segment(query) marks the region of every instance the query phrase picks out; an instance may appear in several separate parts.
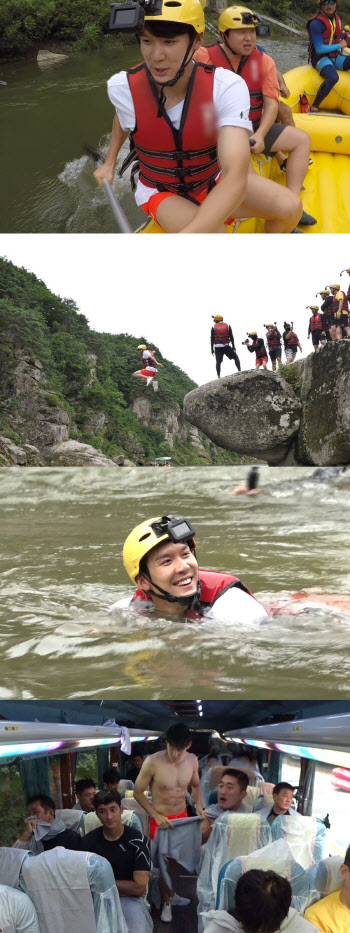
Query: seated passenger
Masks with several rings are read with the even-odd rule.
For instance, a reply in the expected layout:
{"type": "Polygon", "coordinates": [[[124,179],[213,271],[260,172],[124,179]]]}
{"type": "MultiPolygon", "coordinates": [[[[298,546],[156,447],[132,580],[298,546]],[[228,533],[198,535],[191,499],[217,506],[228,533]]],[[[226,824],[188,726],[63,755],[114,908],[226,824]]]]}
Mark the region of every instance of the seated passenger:
{"type": "MultiPolygon", "coordinates": [[[[240,75],[246,82],[250,95],[250,116],[254,131],[249,140],[252,154],[274,155],[282,149],[290,154],[286,162],[286,171],[287,187],[298,197],[309,165],[310,138],[307,133],[290,125],[277,123],[279,96],[279,83],[275,64],[272,58],[256,47],[256,29],[258,18],[251,10],[241,6],[229,6],[219,15],[218,28],[221,35],[221,42],[212,44],[207,48],[202,47],[195,52],[194,59],[205,64],[212,64],[240,75]]],[[[315,219],[304,212],[299,223],[308,225],[316,223],[315,219]]]]}
{"type": "Polygon", "coordinates": [[[124,566],[132,581],[137,584],[138,589],[131,599],[121,601],[114,605],[123,608],[133,605],[136,610],[154,608],[163,614],[194,619],[204,616],[210,619],[240,623],[261,621],[267,618],[267,612],[254,598],[245,586],[234,576],[225,572],[199,570],[195,552],[194,527],[185,519],[168,515],[144,521],[133,530],[125,541],[123,552],[124,566]]]}
{"type": "Polygon", "coordinates": [[[309,35],[309,59],[312,65],[324,79],[319,88],[310,111],[317,112],[320,104],[330,92],[339,79],[338,71],[342,70],[346,71],[350,69],[350,56],[344,54],[342,50],[347,47],[346,35],[340,18],[336,11],[336,0],[318,0],[319,12],[310,19],[307,24],[309,35]]]}
{"type": "Polygon", "coordinates": [[[286,930],[290,933],[311,933],[315,928],[303,918],[291,907],[292,889],[289,881],[273,871],[265,871],[257,869],[248,871],[240,877],[237,883],[235,893],[235,908],[231,911],[219,910],[207,912],[204,916],[211,921],[205,926],[205,933],[220,933],[224,930],[234,933],[279,933],[286,930]]]}
{"type": "Polygon", "coordinates": [[[11,887],[0,884],[0,933],[39,933],[39,929],[38,920],[35,908],[29,897],[24,893],[11,887]]]}
{"type": "Polygon", "coordinates": [[[86,813],[94,811],[93,801],[96,793],[96,783],[91,779],[85,778],[77,781],[76,784],[75,790],[77,801],[72,809],[76,810],[80,810],[86,813]]]}
{"type": "Polygon", "coordinates": [[[135,784],[142,767],[144,759],[144,755],[140,752],[137,751],[132,754],[131,762],[126,762],[126,774],[127,778],[131,780],[135,784]]]}
{"type": "Polygon", "coordinates": [[[140,174],[135,193],[137,204],[168,233],[225,233],[233,218],[261,217],[266,219],[265,233],[284,233],[292,231],[302,214],[302,206],[296,184],[293,191],[257,175],[250,164],[249,136],[251,132],[249,113],[249,96],[246,84],[238,75],[229,73],[222,68],[208,69],[193,61],[193,53],[201,46],[205,25],[203,9],[200,0],[179,0],[169,3],[163,2],[161,12],[146,11],[144,26],[139,38],[141,58],[145,61],[128,71],[115,74],[108,82],[108,94],[115,111],[110,147],[104,164],[93,173],[100,186],[105,178],[112,184],[118,152],[130,133],[140,174]]]}
{"type": "Polygon", "coordinates": [[[31,851],[36,855],[59,846],[69,849],[80,850],[81,839],[78,833],[67,828],[62,820],[55,815],[55,801],[48,795],[40,794],[35,796],[28,801],[28,816],[25,820],[26,828],[13,847],[25,849],[31,851]]]}
{"type": "Polygon", "coordinates": [[[273,793],[273,804],[272,808],[267,807],[258,811],[260,816],[264,817],[271,825],[277,817],[281,815],[293,815],[296,811],[292,808],[294,792],[293,786],[286,782],[279,782],[274,786],[273,793]]]}
{"type": "Polygon", "coordinates": [[[103,776],[103,788],[106,790],[118,790],[118,786],[120,779],[120,774],[117,768],[109,768],[104,771],[103,776]]]}
{"type": "Polygon", "coordinates": [[[129,933],[139,933],[153,930],[153,925],[146,899],[151,864],[148,840],[140,831],[130,826],[124,826],[121,821],[121,798],[117,791],[99,791],[94,798],[94,807],[102,826],[88,833],[83,837],[81,848],[85,851],[93,852],[107,859],[113,870],[123,912],[129,933]]]}
{"type": "Polygon", "coordinates": [[[344,883],[343,887],[318,901],[307,909],[304,916],[322,933],[348,933],[350,926],[350,844],[346,852],[344,863],[340,869],[344,883]]]}
{"type": "Polygon", "coordinates": [[[206,808],[205,813],[206,817],[202,824],[202,843],[207,842],[211,833],[213,824],[218,817],[227,812],[249,813],[243,802],[247,794],[247,789],[249,782],[248,774],[231,767],[225,769],[218,786],[218,802],[213,804],[206,808]]]}

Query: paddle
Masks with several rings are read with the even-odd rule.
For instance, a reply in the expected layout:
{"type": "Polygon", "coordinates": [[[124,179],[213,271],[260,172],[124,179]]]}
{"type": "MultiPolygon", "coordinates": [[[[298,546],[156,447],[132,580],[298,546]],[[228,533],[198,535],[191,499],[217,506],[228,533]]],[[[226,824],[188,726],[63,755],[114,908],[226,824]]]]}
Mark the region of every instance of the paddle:
{"type": "MultiPolygon", "coordinates": [[[[106,196],[115,219],[121,232],[129,234],[134,232],[110,184],[107,179],[103,179],[102,183],[106,196]]],[[[90,145],[84,144],[83,148],[86,154],[92,158],[96,168],[99,168],[103,163],[103,159],[101,153],[97,150],[93,149],[90,145]]]]}

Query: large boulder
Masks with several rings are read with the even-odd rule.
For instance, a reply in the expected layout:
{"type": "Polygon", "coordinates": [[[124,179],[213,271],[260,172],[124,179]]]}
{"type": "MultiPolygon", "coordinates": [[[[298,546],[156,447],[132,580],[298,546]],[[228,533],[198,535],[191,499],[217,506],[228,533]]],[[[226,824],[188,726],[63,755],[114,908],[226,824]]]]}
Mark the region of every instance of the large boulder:
{"type": "Polygon", "coordinates": [[[184,414],[189,421],[202,431],[216,444],[231,451],[261,459],[272,465],[294,462],[293,443],[299,428],[301,409],[301,404],[291,387],[278,375],[267,371],[259,372],[252,371],[224,377],[191,391],[184,399],[184,414]]]}
{"type": "Polygon", "coordinates": [[[16,444],[10,439],[0,435],[0,466],[44,466],[44,462],[39,451],[35,446],[27,444],[20,445],[16,444]]]}
{"type": "Polygon", "coordinates": [[[101,450],[96,449],[89,445],[84,444],[74,440],[69,440],[53,446],[47,455],[48,465],[63,466],[108,466],[116,468],[117,464],[111,459],[105,456],[101,450]]]}
{"type": "Polygon", "coordinates": [[[308,357],[303,363],[300,370],[301,384],[302,415],[297,448],[299,462],[313,464],[319,466],[326,466],[346,464],[350,463],[350,341],[345,339],[330,342],[318,353],[308,357]]]}

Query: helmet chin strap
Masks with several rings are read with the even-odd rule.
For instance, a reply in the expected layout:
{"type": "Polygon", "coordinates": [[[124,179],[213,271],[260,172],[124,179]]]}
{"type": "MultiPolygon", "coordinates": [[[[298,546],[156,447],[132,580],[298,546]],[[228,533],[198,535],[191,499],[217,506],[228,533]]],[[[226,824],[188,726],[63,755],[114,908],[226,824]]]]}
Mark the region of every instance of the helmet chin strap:
{"type": "Polygon", "coordinates": [[[178,597],[172,595],[160,587],[151,579],[150,575],[147,575],[147,578],[152,585],[160,592],[156,592],[153,590],[148,590],[149,594],[159,599],[162,599],[170,603],[178,603],[185,607],[194,608],[197,601],[199,600],[201,591],[201,584],[199,579],[195,593],[188,596],[178,597]]]}
{"type": "MultiPolygon", "coordinates": [[[[163,116],[162,111],[164,107],[166,99],[164,92],[164,87],[173,87],[177,83],[184,73],[187,66],[190,62],[192,57],[192,49],[194,40],[191,38],[181,65],[178,71],[173,79],[169,81],[165,82],[160,85],[161,91],[158,104],[158,110],[157,117],[163,116]]],[[[149,75],[152,82],[159,87],[151,75],[149,75]]]]}

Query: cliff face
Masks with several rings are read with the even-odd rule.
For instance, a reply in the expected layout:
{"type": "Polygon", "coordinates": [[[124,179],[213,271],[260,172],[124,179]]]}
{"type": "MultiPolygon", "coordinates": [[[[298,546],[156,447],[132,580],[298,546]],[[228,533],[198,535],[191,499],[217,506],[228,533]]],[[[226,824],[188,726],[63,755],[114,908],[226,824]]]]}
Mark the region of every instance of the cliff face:
{"type": "Polygon", "coordinates": [[[184,416],[217,444],[229,450],[264,460],[271,465],[294,464],[326,466],[350,463],[350,340],[331,342],[319,352],[298,363],[283,367],[282,375],[265,372],[250,372],[226,377],[193,390],[184,398],[184,416]]]}
{"type": "Polygon", "coordinates": [[[71,301],[63,301],[53,294],[34,276],[0,258],[0,465],[107,465],[150,464],[158,456],[170,456],[175,464],[234,462],[235,456],[222,454],[196,427],[191,427],[182,415],[183,397],[195,384],[176,366],[163,358],[158,348],[153,348],[163,364],[159,377],[159,390],[156,394],[131,376],[141,361],[136,345],[147,340],[142,336],[100,334],[90,331],[88,323],[71,301]]]}

